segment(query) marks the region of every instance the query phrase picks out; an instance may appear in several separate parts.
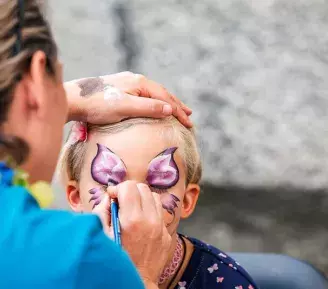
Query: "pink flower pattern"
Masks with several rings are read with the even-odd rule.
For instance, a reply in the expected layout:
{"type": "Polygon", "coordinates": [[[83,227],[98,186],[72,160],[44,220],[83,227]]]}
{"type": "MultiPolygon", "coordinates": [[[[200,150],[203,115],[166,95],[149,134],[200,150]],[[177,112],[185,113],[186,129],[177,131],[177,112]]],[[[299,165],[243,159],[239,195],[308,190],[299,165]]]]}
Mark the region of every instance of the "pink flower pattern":
{"type": "Polygon", "coordinates": [[[218,264],[216,263],[214,264],[210,267],[206,270],[208,270],[210,274],[217,270],[218,270],[218,264]]]}
{"type": "Polygon", "coordinates": [[[179,289],[186,289],[186,287],[187,283],[185,281],[181,281],[178,283],[179,289]]]}

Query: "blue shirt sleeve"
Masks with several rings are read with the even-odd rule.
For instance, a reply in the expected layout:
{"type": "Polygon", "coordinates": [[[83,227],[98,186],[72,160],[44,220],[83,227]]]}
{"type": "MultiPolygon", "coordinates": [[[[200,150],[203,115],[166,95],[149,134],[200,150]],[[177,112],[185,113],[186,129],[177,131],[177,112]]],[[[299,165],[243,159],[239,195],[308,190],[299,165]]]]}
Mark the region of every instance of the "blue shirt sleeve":
{"type": "Polygon", "coordinates": [[[0,191],[1,200],[0,205],[0,288],[67,289],[125,289],[129,288],[140,289],[145,288],[135,268],[125,252],[107,237],[103,232],[100,220],[95,215],[79,215],[64,211],[57,211],[41,210],[33,198],[23,188],[11,187],[0,191]]]}
{"type": "Polygon", "coordinates": [[[120,288],[124,289],[133,288],[144,288],[135,268],[131,264],[129,257],[115,244],[111,241],[102,233],[97,230],[91,234],[90,240],[83,256],[81,259],[77,276],[77,284],[76,288],[120,288]]]}

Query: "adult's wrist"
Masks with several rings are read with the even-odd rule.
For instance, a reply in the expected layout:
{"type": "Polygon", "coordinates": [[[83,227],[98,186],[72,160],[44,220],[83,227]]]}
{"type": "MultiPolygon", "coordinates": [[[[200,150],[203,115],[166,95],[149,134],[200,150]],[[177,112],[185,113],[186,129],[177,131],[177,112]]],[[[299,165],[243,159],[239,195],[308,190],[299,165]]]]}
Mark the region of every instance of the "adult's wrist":
{"type": "Polygon", "coordinates": [[[64,87],[66,92],[68,107],[68,111],[67,122],[72,121],[85,121],[86,118],[85,113],[85,108],[86,104],[85,103],[87,99],[80,97],[80,89],[74,80],[69,82],[64,82],[64,87]]]}

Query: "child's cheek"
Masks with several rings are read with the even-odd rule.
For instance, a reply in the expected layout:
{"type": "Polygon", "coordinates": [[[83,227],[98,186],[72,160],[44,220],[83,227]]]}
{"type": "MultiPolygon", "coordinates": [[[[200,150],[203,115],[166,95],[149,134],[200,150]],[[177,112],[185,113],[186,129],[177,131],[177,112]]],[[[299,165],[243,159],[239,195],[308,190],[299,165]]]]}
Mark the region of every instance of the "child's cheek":
{"type": "Polygon", "coordinates": [[[164,222],[169,231],[170,235],[171,234],[175,233],[176,230],[180,220],[181,212],[181,202],[179,197],[173,192],[168,191],[170,192],[163,193],[161,194],[161,198],[163,210],[164,218],[164,222]]]}
{"type": "Polygon", "coordinates": [[[85,192],[81,192],[80,198],[81,196],[81,201],[82,209],[84,213],[88,213],[92,212],[93,208],[97,206],[101,201],[104,196],[104,191],[100,190],[99,191],[99,187],[94,187],[85,192]]]}
{"type": "Polygon", "coordinates": [[[84,212],[88,213],[92,213],[93,209],[93,205],[92,204],[88,202],[89,203],[83,203],[84,212]]]}
{"type": "Polygon", "coordinates": [[[170,215],[165,211],[164,214],[164,222],[168,231],[168,232],[172,237],[175,233],[176,234],[179,224],[180,220],[180,210],[178,214],[178,211],[175,218],[172,222],[172,216],[170,215]]]}

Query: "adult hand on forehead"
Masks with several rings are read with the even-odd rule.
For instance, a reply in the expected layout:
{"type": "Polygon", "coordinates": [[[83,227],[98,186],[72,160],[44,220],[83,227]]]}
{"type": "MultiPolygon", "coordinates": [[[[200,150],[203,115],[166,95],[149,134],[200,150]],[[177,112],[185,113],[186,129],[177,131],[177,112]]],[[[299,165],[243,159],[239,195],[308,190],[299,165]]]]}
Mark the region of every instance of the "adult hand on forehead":
{"type": "Polygon", "coordinates": [[[69,106],[69,113],[68,120],[82,121],[97,124],[107,124],[121,121],[123,119],[133,117],[145,117],[162,118],[173,114],[182,124],[188,127],[192,126],[189,116],[193,112],[175,96],[167,91],[163,86],[149,79],[142,75],[129,72],[123,72],[121,73],[98,77],[86,78],[68,82],[64,84],[67,94],[69,106]]]}

